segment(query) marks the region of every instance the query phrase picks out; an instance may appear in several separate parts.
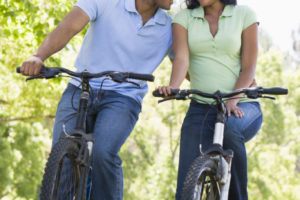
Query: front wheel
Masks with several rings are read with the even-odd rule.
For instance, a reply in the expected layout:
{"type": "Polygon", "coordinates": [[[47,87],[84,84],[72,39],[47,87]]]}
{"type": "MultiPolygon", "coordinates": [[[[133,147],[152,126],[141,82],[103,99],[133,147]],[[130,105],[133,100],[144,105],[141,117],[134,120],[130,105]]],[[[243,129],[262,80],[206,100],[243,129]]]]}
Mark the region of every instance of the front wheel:
{"type": "Polygon", "coordinates": [[[185,179],[182,194],[182,200],[220,200],[220,188],[218,182],[216,181],[217,165],[216,161],[208,157],[204,157],[200,156],[195,159],[190,167],[185,179]]]}
{"type": "Polygon", "coordinates": [[[81,177],[81,166],[74,160],[78,157],[79,147],[78,143],[73,140],[69,139],[61,139],[52,149],[47,162],[41,188],[40,195],[40,200],[63,200],[74,199],[78,192],[77,192],[79,181],[81,177]]]}

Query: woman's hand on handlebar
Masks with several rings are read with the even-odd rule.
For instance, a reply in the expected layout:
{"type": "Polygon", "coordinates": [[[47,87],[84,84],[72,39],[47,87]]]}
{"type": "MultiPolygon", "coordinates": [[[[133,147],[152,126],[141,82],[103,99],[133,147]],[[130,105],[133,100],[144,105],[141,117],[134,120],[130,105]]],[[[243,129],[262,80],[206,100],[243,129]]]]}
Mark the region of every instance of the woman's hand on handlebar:
{"type": "Polygon", "coordinates": [[[162,94],[166,97],[170,95],[171,94],[171,90],[173,89],[177,89],[179,88],[175,88],[171,86],[160,86],[155,90],[158,90],[160,94],[162,94]]]}
{"type": "Polygon", "coordinates": [[[22,75],[29,76],[37,75],[39,74],[41,69],[44,64],[41,58],[40,58],[36,56],[32,56],[32,57],[28,59],[23,62],[21,67],[20,69],[20,73],[21,71],[22,75]]]}

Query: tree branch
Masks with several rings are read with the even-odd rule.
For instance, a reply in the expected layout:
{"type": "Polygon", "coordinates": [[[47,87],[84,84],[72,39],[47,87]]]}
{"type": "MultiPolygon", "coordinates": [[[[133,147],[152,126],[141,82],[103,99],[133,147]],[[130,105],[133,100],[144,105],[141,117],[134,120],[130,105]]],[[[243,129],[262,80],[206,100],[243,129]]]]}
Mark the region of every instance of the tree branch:
{"type": "Polygon", "coordinates": [[[6,123],[18,121],[26,121],[39,118],[39,119],[41,118],[45,118],[52,119],[56,117],[52,115],[48,115],[46,116],[38,117],[34,116],[28,117],[12,118],[0,119],[0,123],[6,123]]]}
{"type": "Polygon", "coordinates": [[[8,104],[8,102],[4,100],[0,99],[0,104],[8,104]]]}

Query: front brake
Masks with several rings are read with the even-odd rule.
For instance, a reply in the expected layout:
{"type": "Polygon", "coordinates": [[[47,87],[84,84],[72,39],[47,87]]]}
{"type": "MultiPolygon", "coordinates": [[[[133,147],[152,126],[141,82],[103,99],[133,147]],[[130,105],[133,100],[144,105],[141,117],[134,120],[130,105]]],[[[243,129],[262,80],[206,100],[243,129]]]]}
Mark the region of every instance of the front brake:
{"type": "Polygon", "coordinates": [[[175,96],[171,96],[173,97],[167,97],[157,101],[159,102],[157,103],[161,103],[169,100],[176,99],[175,96]]]}

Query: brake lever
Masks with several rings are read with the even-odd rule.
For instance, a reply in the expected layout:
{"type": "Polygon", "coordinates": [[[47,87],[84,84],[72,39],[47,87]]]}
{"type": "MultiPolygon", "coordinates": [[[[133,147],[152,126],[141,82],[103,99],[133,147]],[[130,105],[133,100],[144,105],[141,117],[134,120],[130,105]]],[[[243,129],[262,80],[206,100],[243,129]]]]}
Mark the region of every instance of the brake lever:
{"type": "Polygon", "coordinates": [[[261,96],[261,98],[265,98],[273,100],[276,100],[276,98],[272,96],[261,96]]]}
{"type": "Polygon", "coordinates": [[[26,82],[30,80],[37,79],[41,79],[46,78],[42,75],[36,75],[32,76],[28,78],[26,78],[26,82]]]}
{"type": "Polygon", "coordinates": [[[161,103],[169,100],[175,99],[175,96],[171,96],[173,97],[167,97],[157,101],[159,102],[157,103],[161,103]]]}
{"type": "Polygon", "coordinates": [[[125,82],[133,84],[139,87],[141,87],[141,85],[135,82],[126,80],[127,81],[123,81],[125,82]]]}

